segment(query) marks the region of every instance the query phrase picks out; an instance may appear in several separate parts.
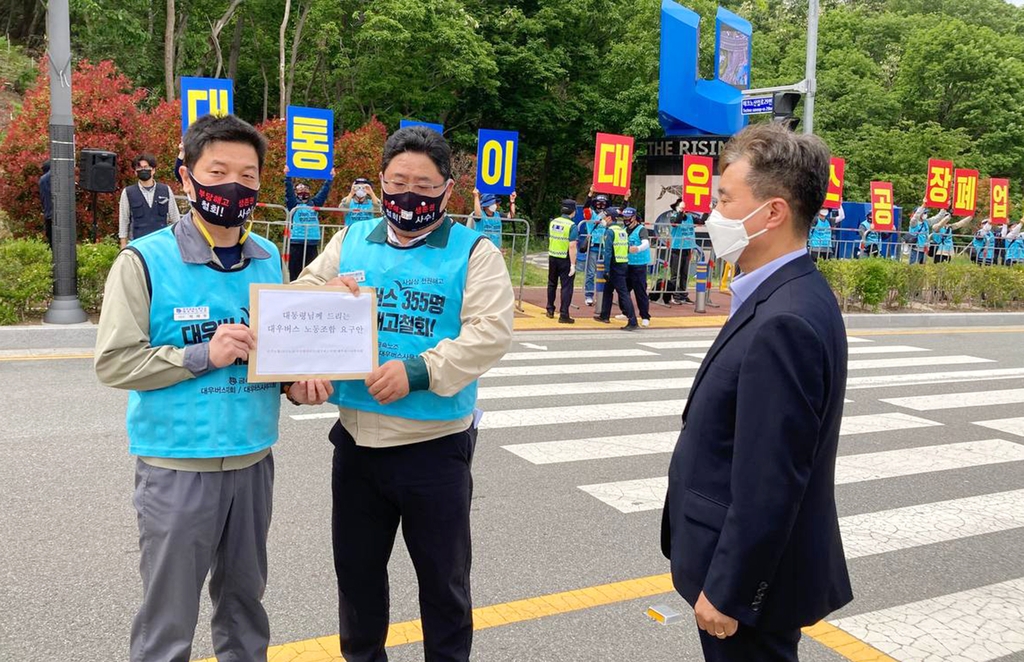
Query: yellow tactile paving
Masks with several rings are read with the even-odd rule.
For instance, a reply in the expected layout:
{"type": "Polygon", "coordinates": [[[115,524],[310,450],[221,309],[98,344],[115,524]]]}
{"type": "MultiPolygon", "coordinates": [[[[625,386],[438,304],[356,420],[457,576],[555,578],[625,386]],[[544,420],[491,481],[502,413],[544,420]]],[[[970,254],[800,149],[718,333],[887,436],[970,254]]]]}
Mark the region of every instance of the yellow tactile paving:
{"type": "MultiPolygon", "coordinates": [[[[523,301],[522,306],[522,313],[528,317],[517,317],[514,321],[514,330],[519,331],[558,330],[593,330],[600,329],[607,330],[612,329],[617,330],[624,323],[620,320],[613,320],[611,324],[600,323],[592,319],[591,309],[578,314],[575,324],[569,325],[558,323],[556,319],[547,319],[545,309],[523,301]]],[[[703,316],[671,317],[653,317],[650,328],[655,329],[682,328],[717,328],[723,326],[727,319],[727,315],[708,314],[703,316]]]]}
{"type": "MultiPolygon", "coordinates": [[[[611,604],[668,593],[674,591],[670,574],[662,574],[530,598],[474,609],[474,630],[481,630],[611,604]]],[[[852,662],[896,662],[894,659],[824,621],[803,630],[804,635],[833,650],[852,662]]],[[[342,662],[337,635],[272,646],[268,652],[268,662],[342,662]]],[[[391,624],[385,646],[392,647],[422,642],[423,636],[420,620],[391,624]]],[[[212,658],[198,662],[217,662],[212,658]]]]}

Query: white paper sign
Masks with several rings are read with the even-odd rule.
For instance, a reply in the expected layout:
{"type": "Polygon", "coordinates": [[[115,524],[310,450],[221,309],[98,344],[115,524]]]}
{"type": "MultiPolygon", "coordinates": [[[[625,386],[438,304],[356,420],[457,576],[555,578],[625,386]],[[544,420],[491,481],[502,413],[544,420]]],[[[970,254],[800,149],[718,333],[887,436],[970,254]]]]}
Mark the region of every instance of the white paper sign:
{"type": "Polygon", "coordinates": [[[252,285],[251,290],[251,322],[257,341],[249,361],[249,380],[256,382],[281,381],[299,381],[307,379],[362,379],[378,366],[375,291],[366,287],[358,297],[339,287],[312,287],[277,285],[252,285]]]}

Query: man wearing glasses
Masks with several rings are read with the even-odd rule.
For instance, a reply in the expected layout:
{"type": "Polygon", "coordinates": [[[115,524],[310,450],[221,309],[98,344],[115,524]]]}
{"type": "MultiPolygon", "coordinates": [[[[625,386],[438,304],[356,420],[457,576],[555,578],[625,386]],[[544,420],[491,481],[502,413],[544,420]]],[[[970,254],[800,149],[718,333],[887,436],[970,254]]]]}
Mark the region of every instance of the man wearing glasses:
{"type": "Polygon", "coordinates": [[[383,219],[347,226],[333,238],[324,251],[301,275],[297,284],[375,287],[378,299],[379,367],[363,381],[335,382],[331,402],[339,406],[339,419],[329,434],[333,445],[333,549],[339,596],[340,652],[348,662],[380,662],[387,659],[385,645],[389,622],[389,593],[387,567],[399,525],[417,573],[426,660],[469,661],[473,629],[469,579],[471,551],[469,512],[472,493],[471,464],[478,434],[474,417],[478,378],[499,361],[511,344],[514,298],[505,264],[497,247],[484,236],[450,220],[445,212],[453,187],[450,147],[439,133],[420,125],[398,130],[385,144],[381,173],[383,219]]]}

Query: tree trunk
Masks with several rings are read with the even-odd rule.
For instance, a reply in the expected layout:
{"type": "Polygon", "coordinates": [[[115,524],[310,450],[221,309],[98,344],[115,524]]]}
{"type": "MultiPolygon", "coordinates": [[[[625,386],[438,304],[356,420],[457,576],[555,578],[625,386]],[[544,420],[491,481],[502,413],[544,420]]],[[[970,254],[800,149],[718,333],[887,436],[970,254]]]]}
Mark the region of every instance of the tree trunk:
{"type": "Polygon", "coordinates": [[[234,32],[228,63],[228,78],[232,80],[236,80],[238,61],[243,33],[243,21],[240,15],[235,22],[234,32]]]}
{"type": "Polygon", "coordinates": [[[278,69],[279,77],[279,117],[286,117],[287,101],[285,72],[286,60],[286,45],[285,40],[288,23],[290,18],[291,0],[285,0],[284,14],[279,33],[279,65],[278,69]]]}
{"type": "Polygon", "coordinates": [[[288,76],[286,95],[286,105],[290,105],[294,87],[295,70],[296,66],[303,28],[309,13],[312,7],[311,1],[303,8],[294,33],[293,38],[288,76]]]}
{"type": "Polygon", "coordinates": [[[219,77],[223,69],[223,63],[222,50],[220,46],[219,39],[220,34],[231,18],[242,1],[243,0],[232,0],[225,12],[216,22],[211,24],[211,46],[215,54],[217,63],[214,77],[219,77]]]}
{"type": "Polygon", "coordinates": [[[263,105],[262,120],[265,124],[268,118],[268,107],[269,85],[269,80],[267,75],[266,68],[261,59],[260,67],[264,85],[263,86],[263,105]]]}
{"type": "Polygon", "coordinates": [[[175,69],[175,49],[176,23],[175,0],[166,0],[166,17],[164,39],[164,80],[166,91],[166,97],[167,101],[173,101],[175,97],[175,79],[174,75],[175,69]]]}

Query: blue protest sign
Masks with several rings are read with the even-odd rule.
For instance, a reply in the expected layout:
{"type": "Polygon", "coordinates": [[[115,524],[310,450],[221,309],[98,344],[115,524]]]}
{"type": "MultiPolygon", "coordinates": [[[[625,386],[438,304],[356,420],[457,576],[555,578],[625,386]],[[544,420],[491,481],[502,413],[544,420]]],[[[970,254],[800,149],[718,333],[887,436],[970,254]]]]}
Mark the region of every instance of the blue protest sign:
{"type": "Polygon", "coordinates": [[[334,115],[332,111],[323,109],[289,106],[287,110],[286,162],[289,170],[289,177],[295,177],[319,179],[330,179],[333,166],[334,134],[334,115]]]}
{"type": "Polygon", "coordinates": [[[431,123],[408,119],[402,119],[400,122],[400,128],[405,128],[411,126],[423,126],[431,129],[443,135],[444,129],[443,125],[434,123],[431,123]]]}
{"type": "Polygon", "coordinates": [[[186,131],[190,124],[200,117],[210,114],[218,116],[233,114],[233,81],[228,79],[181,77],[180,92],[182,119],[182,135],[186,131]]]}
{"type": "Polygon", "coordinates": [[[518,132],[482,129],[478,133],[478,165],[476,181],[476,187],[480,192],[501,195],[507,195],[515,191],[518,154],[518,132]]]}

